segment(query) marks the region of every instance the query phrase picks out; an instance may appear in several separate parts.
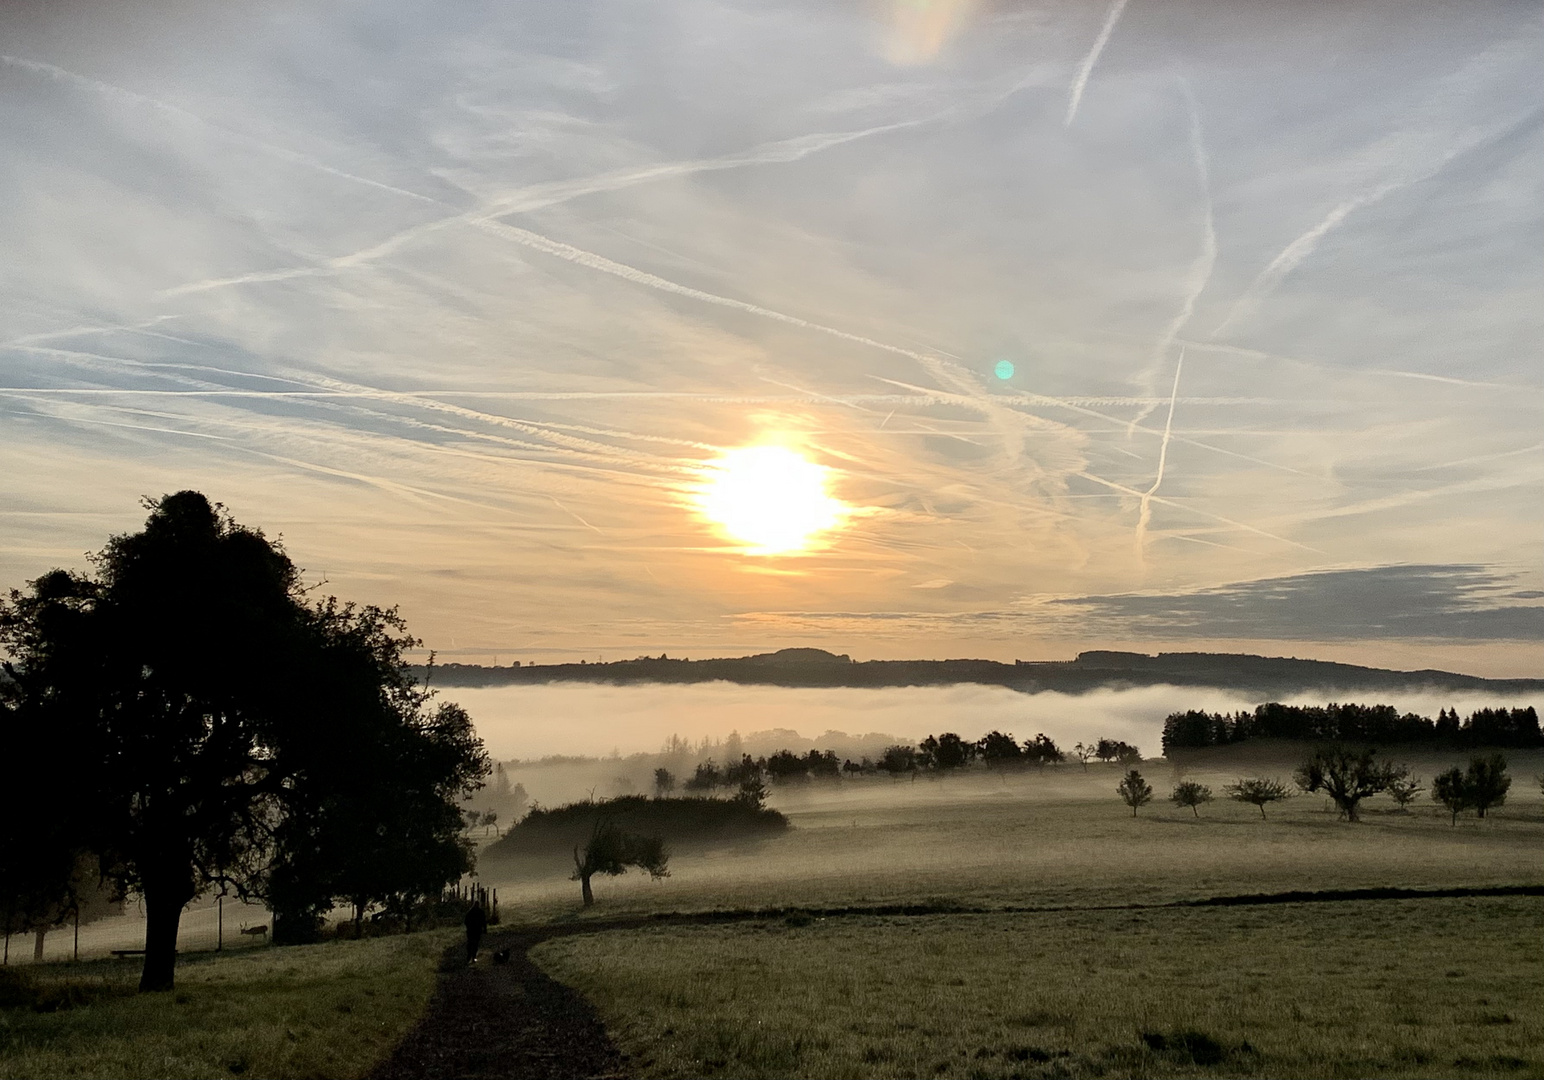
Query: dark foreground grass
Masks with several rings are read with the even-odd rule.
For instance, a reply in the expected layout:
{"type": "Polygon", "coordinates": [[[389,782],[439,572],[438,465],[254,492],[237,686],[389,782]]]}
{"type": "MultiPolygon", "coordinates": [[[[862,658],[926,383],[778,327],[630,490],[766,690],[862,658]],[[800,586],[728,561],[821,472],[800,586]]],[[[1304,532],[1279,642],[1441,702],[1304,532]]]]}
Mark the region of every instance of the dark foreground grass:
{"type": "Polygon", "coordinates": [[[645,1077],[1112,1077],[1117,1076],[1492,1077],[1544,1075],[1544,903],[1533,897],[1484,897],[1151,910],[897,917],[789,918],[749,924],[651,927],[552,940],[532,954],[550,973],[589,996],[636,1071],[645,1077]]]}
{"type": "Polygon", "coordinates": [[[434,989],[440,956],[455,932],[435,931],[419,934],[189,958],[178,964],[176,991],[164,994],[136,995],[139,967],[137,961],[98,961],[9,970],[0,1003],[0,1080],[77,1077],[122,1078],[350,1078],[362,1076],[384,1057],[423,1014],[434,989]]]}

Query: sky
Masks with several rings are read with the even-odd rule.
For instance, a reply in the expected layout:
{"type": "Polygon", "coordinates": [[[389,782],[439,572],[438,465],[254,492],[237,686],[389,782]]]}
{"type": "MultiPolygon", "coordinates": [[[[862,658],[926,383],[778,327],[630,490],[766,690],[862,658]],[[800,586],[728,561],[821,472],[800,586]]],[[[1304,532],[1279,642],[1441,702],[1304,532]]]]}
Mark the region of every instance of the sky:
{"type": "MultiPolygon", "coordinates": [[[[1084,648],[1214,649],[1514,676],[1544,675],[1544,8],[1537,3],[870,0],[496,3],[58,2],[0,6],[0,584],[14,587],[143,522],[142,498],[194,487],[283,542],[310,582],[348,599],[400,607],[412,630],[444,660],[505,663],[825,647],[857,657],[1065,658],[1084,648]],[[822,524],[792,551],[758,548],[708,516],[704,496],[738,450],[775,445],[819,475],[822,524]]],[[[790,509],[741,478],[740,502],[782,521],[790,509]]]]}

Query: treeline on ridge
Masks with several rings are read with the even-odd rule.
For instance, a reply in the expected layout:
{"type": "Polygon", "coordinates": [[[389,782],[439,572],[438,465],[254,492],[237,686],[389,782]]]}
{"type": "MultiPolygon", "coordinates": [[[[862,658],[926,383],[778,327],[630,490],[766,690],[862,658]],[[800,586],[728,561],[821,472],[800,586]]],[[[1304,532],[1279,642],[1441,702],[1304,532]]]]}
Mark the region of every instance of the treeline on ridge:
{"type": "Polygon", "coordinates": [[[1253,712],[1216,713],[1194,710],[1170,714],[1165,720],[1162,738],[1163,752],[1237,744],[1252,739],[1323,742],[1428,745],[1445,748],[1472,748],[1485,747],[1530,748],[1544,746],[1536,708],[1481,708],[1462,721],[1455,710],[1443,709],[1435,719],[1412,713],[1402,713],[1391,705],[1331,704],[1323,706],[1295,706],[1272,702],[1258,706],[1253,712]]]}

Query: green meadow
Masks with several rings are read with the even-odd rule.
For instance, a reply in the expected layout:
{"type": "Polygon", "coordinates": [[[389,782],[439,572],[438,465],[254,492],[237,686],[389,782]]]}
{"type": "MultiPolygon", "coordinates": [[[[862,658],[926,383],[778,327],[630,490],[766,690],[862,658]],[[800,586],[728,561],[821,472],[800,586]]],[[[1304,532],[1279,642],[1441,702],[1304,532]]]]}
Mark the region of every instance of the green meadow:
{"type": "Polygon", "coordinates": [[[289,948],[266,948],[186,957],[179,962],[174,993],[136,994],[140,966],[137,958],[8,968],[0,981],[0,1078],[7,1080],[76,1077],[109,1078],[353,1078],[365,1075],[408,1031],[428,1006],[441,956],[453,933],[435,932],[289,948]]]}

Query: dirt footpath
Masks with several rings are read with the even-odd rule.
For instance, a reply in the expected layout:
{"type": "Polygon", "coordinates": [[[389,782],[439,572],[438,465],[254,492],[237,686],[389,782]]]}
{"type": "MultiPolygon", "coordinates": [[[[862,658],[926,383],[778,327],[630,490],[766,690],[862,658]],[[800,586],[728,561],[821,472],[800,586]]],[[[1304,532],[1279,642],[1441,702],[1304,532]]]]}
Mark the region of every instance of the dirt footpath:
{"type": "Polygon", "coordinates": [[[626,1076],[621,1057],[589,1003],[576,992],[549,978],[527,955],[534,945],[555,935],[553,930],[491,932],[484,940],[477,965],[466,967],[462,943],[447,951],[438,987],[425,1017],[388,1058],[370,1074],[370,1080],[619,1080],[626,1076]],[[495,954],[508,949],[508,963],[495,963],[495,954]]]}

